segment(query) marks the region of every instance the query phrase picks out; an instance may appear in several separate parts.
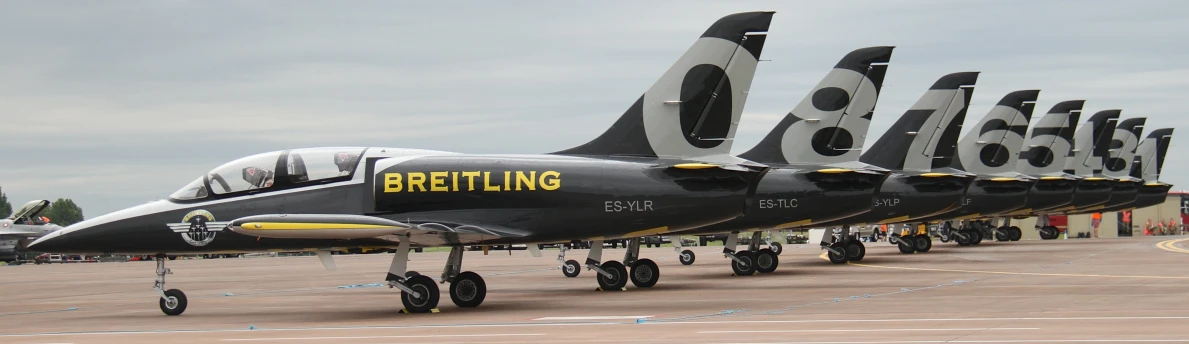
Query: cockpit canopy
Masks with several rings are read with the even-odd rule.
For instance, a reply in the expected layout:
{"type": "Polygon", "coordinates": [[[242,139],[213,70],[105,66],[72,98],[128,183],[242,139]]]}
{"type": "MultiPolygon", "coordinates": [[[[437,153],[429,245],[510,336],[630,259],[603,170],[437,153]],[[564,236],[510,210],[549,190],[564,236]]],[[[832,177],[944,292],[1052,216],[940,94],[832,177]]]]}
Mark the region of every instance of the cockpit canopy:
{"type": "Polygon", "coordinates": [[[253,190],[267,190],[296,187],[337,180],[349,180],[353,174],[365,148],[344,147],[335,148],[316,148],[269,152],[245,157],[225,164],[216,168],[170,195],[170,199],[182,201],[204,199],[209,197],[247,192],[253,190]]]}

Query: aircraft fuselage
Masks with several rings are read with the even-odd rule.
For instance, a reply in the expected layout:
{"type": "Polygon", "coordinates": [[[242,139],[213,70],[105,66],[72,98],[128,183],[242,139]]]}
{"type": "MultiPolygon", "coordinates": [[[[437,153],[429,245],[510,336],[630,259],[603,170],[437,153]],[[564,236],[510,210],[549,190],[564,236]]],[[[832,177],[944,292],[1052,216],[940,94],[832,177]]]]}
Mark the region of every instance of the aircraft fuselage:
{"type": "Polygon", "coordinates": [[[502,235],[467,243],[444,233],[438,242],[418,243],[424,245],[551,242],[585,238],[646,235],[705,226],[742,216],[747,198],[764,169],[732,170],[714,167],[678,168],[673,166],[687,161],[646,158],[601,159],[551,155],[490,156],[486,155],[433,155],[406,157],[364,157],[353,176],[307,186],[256,190],[187,201],[163,200],[94,218],[64,229],[59,238],[41,243],[38,250],[66,253],[194,253],[275,250],[308,250],[312,248],[396,247],[394,241],[377,238],[359,239],[308,239],[262,238],[241,234],[219,227],[236,218],[265,214],[344,214],[373,216],[403,222],[430,222],[448,225],[474,225],[502,235]],[[103,247],[103,252],[93,252],[92,247],[103,247]]]}
{"type": "Polygon", "coordinates": [[[746,214],[741,218],[691,230],[680,232],[685,235],[723,233],[750,230],[782,229],[807,226],[857,215],[869,211],[873,205],[872,201],[887,173],[833,172],[823,165],[810,168],[772,168],[762,177],[753,200],[748,202],[746,214]]]}

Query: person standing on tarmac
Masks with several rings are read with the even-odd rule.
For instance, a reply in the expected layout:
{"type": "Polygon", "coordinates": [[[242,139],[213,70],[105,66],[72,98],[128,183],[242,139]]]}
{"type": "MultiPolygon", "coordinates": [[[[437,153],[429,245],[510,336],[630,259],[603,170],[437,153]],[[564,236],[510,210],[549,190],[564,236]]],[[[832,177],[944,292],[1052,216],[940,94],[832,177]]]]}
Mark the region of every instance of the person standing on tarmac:
{"type": "Polygon", "coordinates": [[[1099,238],[1098,229],[1099,231],[1099,226],[1101,222],[1102,214],[1100,213],[1094,213],[1091,215],[1092,223],[1092,231],[1093,233],[1092,238],[1099,238]]]}

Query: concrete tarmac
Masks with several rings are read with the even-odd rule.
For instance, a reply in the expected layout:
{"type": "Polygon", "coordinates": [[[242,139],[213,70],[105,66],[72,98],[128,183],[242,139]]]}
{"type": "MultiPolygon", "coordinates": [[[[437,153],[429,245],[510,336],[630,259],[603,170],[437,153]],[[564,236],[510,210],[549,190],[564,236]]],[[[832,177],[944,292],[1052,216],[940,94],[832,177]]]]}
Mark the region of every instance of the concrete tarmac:
{"type": "MultiPolygon", "coordinates": [[[[567,279],[556,266],[556,250],[545,250],[540,258],[525,251],[466,252],[463,267],[483,275],[490,289],[483,306],[464,310],[452,304],[443,283],[439,314],[402,314],[399,291],[373,285],[383,279],[391,254],[335,255],[338,270],[326,271],[315,257],[248,258],[168,261],[167,287],[184,290],[190,305],[183,316],[163,316],[153,292],[154,262],[98,263],[0,266],[0,343],[482,343],[1074,343],[1189,342],[1189,237],[1143,237],[999,243],[986,241],[972,248],[936,242],[930,253],[905,255],[886,243],[869,243],[866,257],[860,264],[830,265],[816,245],[786,245],[776,273],[734,277],[719,247],[693,247],[698,256],[694,266],[681,266],[671,248],[642,249],[642,257],[655,260],[661,268],[661,280],[653,289],[628,286],[627,291],[599,292],[592,271],[567,279]]],[[[410,268],[437,277],[447,253],[412,253],[410,268]]],[[[604,260],[622,258],[623,249],[604,251],[604,260]]],[[[583,261],[587,251],[574,249],[566,258],[583,261]]]]}

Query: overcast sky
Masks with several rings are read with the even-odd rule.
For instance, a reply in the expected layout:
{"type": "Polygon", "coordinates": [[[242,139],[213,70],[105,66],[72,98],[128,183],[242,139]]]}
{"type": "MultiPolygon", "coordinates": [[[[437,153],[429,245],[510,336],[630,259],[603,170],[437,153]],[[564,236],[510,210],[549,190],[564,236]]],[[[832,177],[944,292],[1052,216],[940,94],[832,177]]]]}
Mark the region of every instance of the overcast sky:
{"type": "Polygon", "coordinates": [[[1189,4],[1181,1],[781,1],[766,2],[622,1],[433,1],[124,1],[0,1],[0,67],[0,184],[14,206],[33,199],[73,198],[88,218],[164,197],[215,166],[246,155],[290,148],[326,146],[382,146],[436,149],[472,153],[545,153],[578,145],[603,132],[716,19],[731,12],[777,10],[752,89],[733,151],[740,153],[757,143],[845,53],[864,46],[897,45],[867,141],[870,145],[940,75],[960,71],[982,71],[967,124],[978,120],[1006,91],[1041,88],[1038,115],[1062,99],[1087,99],[1086,112],[1121,107],[1124,117],[1147,116],[1147,128],[1179,127],[1162,180],[1189,188],[1188,160],[1177,153],[1189,138],[1186,97],[1189,93],[1189,4]]]}

